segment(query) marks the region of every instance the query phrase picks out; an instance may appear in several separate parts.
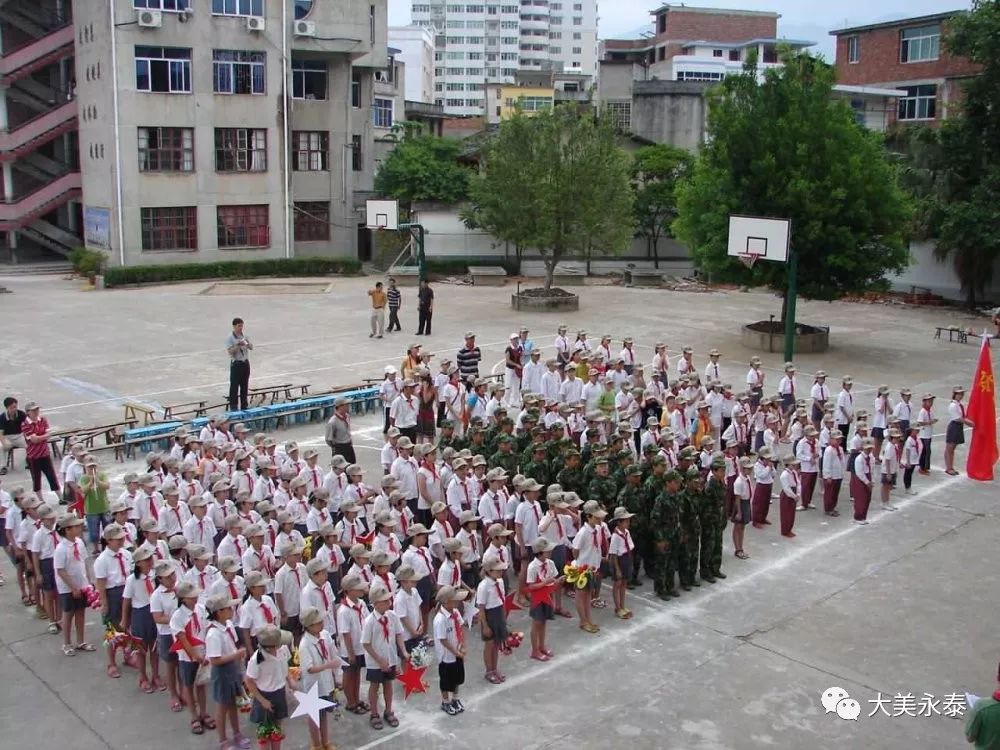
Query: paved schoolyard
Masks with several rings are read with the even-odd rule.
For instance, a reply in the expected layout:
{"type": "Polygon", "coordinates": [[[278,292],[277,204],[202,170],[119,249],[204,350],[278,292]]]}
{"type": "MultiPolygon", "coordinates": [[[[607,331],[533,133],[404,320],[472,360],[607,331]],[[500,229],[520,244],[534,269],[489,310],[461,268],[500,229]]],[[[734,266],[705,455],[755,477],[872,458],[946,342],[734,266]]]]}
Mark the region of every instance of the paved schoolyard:
{"type": "MultiPolygon", "coordinates": [[[[934,474],[916,479],[917,497],[897,499],[902,510],[889,514],[873,510],[868,528],[813,512],[796,514],[796,540],[780,539],[775,528],[747,531],[748,561],[734,560],[728,540],[723,565],[730,578],[666,604],[652,597],[649,582],[630,597],[635,618],[626,623],[599,611],[600,635],[584,635],[571,620],[554,623],[549,641],[557,657],[546,665],[530,661],[526,644],[502,665],[509,678],[501,687],[484,683],[474,637],[467,666],[466,713],[453,719],[438,711],[434,673],[429,693],[399,704],[400,728],[374,732],[363,717],[346,716],[333,730],[340,747],[512,747],[761,748],[765,747],[866,748],[962,747],[961,722],[941,715],[949,694],[991,691],[1000,653],[994,623],[1000,583],[994,562],[998,527],[996,486],[947,477],[940,469],[941,439],[937,440],[934,474]],[[861,704],[857,723],[824,712],[819,695],[830,686],[842,687],[861,704]],[[879,693],[891,718],[876,710],[879,693]]],[[[369,341],[364,279],[334,280],[323,294],[205,295],[206,283],[96,293],[56,277],[0,277],[13,294],[0,297],[5,329],[4,390],[40,402],[55,428],[116,421],[126,397],[156,405],[222,397],[229,372],[222,344],[233,315],[244,316],[254,348],[252,384],[308,382],[318,389],[378,375],[385,363],[398,363],[415,330],[414,289],[404,289],[404,333],[369,341]]],[[[192,737],[185,717],[169,713],[166,696],[138,694],[129,669],[118,682],[106,679],[99,654],[62,658],[56,640],[20,606],[9,564],[0,560],[9,582],[0,592],[0,718],[5,746],[100,748],[210,748],[212,736],[192,737]]],[[[549,351],[557,324],[635,338],[646,362],[656,339],[666,341],[674,353],[689,343],[701,368],[708,348],[722,349],[726,378],[741,383],[750,352],[739,346],[738,325],[778,313],[781,301],[763,292],[706,294],[586,287],[579,314],[517,316],[509,310],[509,291],[438,284],[433,335],[421,341],[439,356],[455,353],[467,328],[478,332],[487,369],[500,360],[507,335],[523,322],[549,351]]],[[[942,414],[952,384],[971,380],[978,347],[932,340],[933,325],[983,326],[959,312],[878,305],[799,302],[799,321],[832,326],[831,352],[796,358],[802,372],[824,367],[833,379],[850,372],[865,401],[880,383],[938,392],[942,414]]],[[[380,435],[374,415],[356,421],[361,462],[374,474],[380,435]]],[[[320,425],[281,432],[277,437],[321,444],[320,425]]],[[[303,719],[289,723],[286,748],[308,747],[303,719]]],[[[780,376],[781,354],[764,355],[770,389],[780,376]]],[[[527,617],[515,612],[511,627],[527,631],[527,617]]],[[[24,482],[23,470],[4,479],[7,488],[24,482]]],[[[117,463],[109,471],[117,476],[135,465],[117,463]]],[[[89,637],[100,638],[95,618],[89,637]]]]}

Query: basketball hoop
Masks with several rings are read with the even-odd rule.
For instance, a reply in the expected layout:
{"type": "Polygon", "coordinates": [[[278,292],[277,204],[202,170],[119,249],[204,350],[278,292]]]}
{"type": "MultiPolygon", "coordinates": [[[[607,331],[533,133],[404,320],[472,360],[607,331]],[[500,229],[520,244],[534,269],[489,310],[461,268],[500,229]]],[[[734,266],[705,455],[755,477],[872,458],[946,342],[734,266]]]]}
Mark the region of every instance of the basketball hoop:
{"type": "Polygon", "coordinates": [[[762,255],[755,253],[740,253],[737,257],[742,264],[748,269],[752,269],[757,261],[762,255]]]}

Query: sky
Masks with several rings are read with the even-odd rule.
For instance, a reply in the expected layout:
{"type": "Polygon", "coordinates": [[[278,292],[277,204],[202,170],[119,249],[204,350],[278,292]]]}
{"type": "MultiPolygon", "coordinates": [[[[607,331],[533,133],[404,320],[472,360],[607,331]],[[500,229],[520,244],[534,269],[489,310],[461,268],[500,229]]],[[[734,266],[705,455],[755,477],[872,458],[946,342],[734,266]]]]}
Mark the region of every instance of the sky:
{"type": "MultiPolygon", "coordinates": [[[[774,11],[781,14],[778,27],[780,36],[817,42],[816,50],[832,60],[834,43],[828,32],[833,29],[923,15],[969,7],[971,3],[965,0],[840,0],[834,3],[808,0],[696,0],[688,4],[692,6],[774,11]]],[[[633,38],[650,23],[649,11],[662,3],[649,0],[600,0],[601,15],[599,29],[600,38],[633,38]]],[[[410,8],[412,0],[389,0],[389,19],[391,25],[407,25],[410,21],[410,8]]]]}

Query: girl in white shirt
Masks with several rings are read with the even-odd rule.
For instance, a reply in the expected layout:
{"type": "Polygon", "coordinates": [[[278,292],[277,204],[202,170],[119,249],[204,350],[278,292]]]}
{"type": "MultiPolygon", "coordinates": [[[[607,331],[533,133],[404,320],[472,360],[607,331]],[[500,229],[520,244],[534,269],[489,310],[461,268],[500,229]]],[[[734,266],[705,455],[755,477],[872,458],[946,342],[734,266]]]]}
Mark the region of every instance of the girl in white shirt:
{"type": "MultiPolygon", "coordinates": [[[[244,681],[249,694],[253,700],[250,715],[250,721],[258,725],[271,725],[281,734],[281,722],[289,716],[285,689],[294,686],[289,678],[290,638],[285,642],[285,633],[276,626],[269,625],[260,631],[258,636],[259,646],[247,662],[244,681]]],[[[271,750],[277,750],[281,742],[270,742],[271,750]]]]}
{"type": "Polygon", "coordinates": [[[58,521],[59,533],[63,538],[53,554],[53,563],[56,580],[56,588],[62,604],[63,652],[66,656],[72,656],[78,651],[94,651],[95,647],[85,641],[84,631],[87,602],[84,591],[90,584],[86,561],[88,555],[85,543],[81,537],[84,521],[74,515],[65,515],[58,521]],[[75,625],[77,643],[75,647],[71,643],[71,628],[75,625]]]}
{"type": "Polygon", "coordinates": [[[897,482],[897,475],[902,458],[902,434],[895,428],[891,428],[886,432],[888,439],[884,442],[880,456],[881,460],[881,500],[883,510],[895,510],[898,508],[890,502],[890,494],[897,482]]]}
{"type": "Polygon", "coordinates": [[[280,624],[280,612],[272,597],[265,593],[268,585],[271,581],[270,577],[260,570],[256,570],[245,574],[244,581],[248,596],[240,608],[238,625],[245,649],[251,651],[261,630],[266,627],[272,625],[276,626],[280,624]]]}
{"type": "Polygon", "coordinates": [[[954,476],[958,475],[958,471],[954,469],[954,457],[957,446],[965,443],[964,430],[965,426],[974,427],[974,423],[966,417],[966,407],[962,402],[965,392],[963,387],[954,387],[952,394],[952,399],[948,407],[948,417],[949,421],[946,430],[946,445],[944,456],[947,474],[954,476]]]}
{"type": "Polygon", "coordinates": [[[912,488],[912,479],[914,471],[920,464],[922,445],[919,437],[919,433],[922,426],[921,422],[913,422],[909,424],[908,435],[904,444],[901,464],[904,469],[903,481],[906,494],[915,496],[916,492],[912,488]]]}
{"type": "Polygon", "coordinates": [[[756,528],[761,528],[765,525],[771,525],[767,518],[775,474],[775,470],[772,463],[772,455],[769,449],[762,449],[758,455],[758,460],[754,467],[754,490],[752,498],[752,512],[751,523],[756,528]]]}
{"type": "Polygon", "coordinates": [[[873,471],[872,470],[872,450],[874,446],[874,441],[866,436],[861,443],[861,451],[854,460],[854,471],[851,481],[851,491],[854,507],[854,521],[860,525],[868,525],[867,514],[871,500],[873,471]]]}
{"type": "MultiPolygon", "coordinates": [[[[126,581],[133,568],[132,556],[124,549],[124,533],[119,525],[109,524],[104,529],[103,536],[107,545],[94,562],[93,569],[96,587],[101,598],[102,616],[105,621],[116,625],[121,621],[122,607],[122,598],[126,581]]],[[[107,647],[107,673],[109,677],[117,678],[121,675],[116,664],[116,649],[107,647]]]]}
{"type": "Polygon", "coordinates": [[[360,682],[361,672],[365,666],[365,649],[362,643],[362,633],[364,622],[369,613],[369,609],[363,598],[368,594],[369,585],[358,576],[350,575],[343,579],[343,597],[336,613],[337,629],[339,633],[340,657],[345,662],[344,673],[344,689],[346,697],[346,711],[357,714],[363,714],[369,707],[360,701],[360,682]]]}
{"type": "MultiPolygon", "coordinates": [[[[323,614],[315,608],[310,607],[303,610],[300,616],[304,632],[298,648],[299,659],[301,690],[308,693],[315,684],[319,696],[325,700],[336,689],[341,689],[343,661],[339,655],[330,633],[323,628],[324,622],[323,614]]],[[[317,748],[333,747],[329,742],[329,715],[333,709],[332,705],[320,711],[318,728],[310,720],[309,727],[311,746],[317,748]]]]}
{"type": "Polygon", "coordinates": [[[367,668],[366,677],[369,683],[370,725],[376,729],[382,729],[383,721],[395,729],[399,723],[392,709],[393,699],[393,685],[402,660],[409,660],[409,653],[405,647],[402,626],[397,615],[390,609],[393,599],[391,594],[380,586],[374,586],[369,594],[373,609],[364,622],[361,639],[366,655],[365,660],[367,668]],[[378,711],[379,686],[381,686],[386,709],[380,718],[378,711]]]}
{"type": "Polygon", "coordinates": [[[463,584],[469,589],[474,591],[478,585],[482,543],[479,531],[477,529],[479,518],[472,510],[463,510],[459,516],[460,529],[456,535],[456,539],[460,541],[465,551],[461,560],[461,576],[463,584]]]}
{"type": "Polygon", "coordinates": [[[197,674],[205,659],[204,638],[208,622],[206,610],[198,602],[204,590],[189,582],[183,581],[175,588],[178,606],[170,618],[169,625],[177,651],[179,680],[183,697],[191,714],[191,731],[195,734],[202,734],[204,729],[216,729],[216,722],[209,716],[205,684],[195,685],[197,674]]]}
{"type": "Polygon", "coordinates": [[[753,457],[746,456],[739,459],[739,473],[733,484],[733,514],[731,519],[733,523],[733,533],[734,555],[740,559],[749,559],[749,555],[744,551],[743,546],[746,525],[751,519],[751,512],[753,488],[752,474],[755,464],[753,457]]]}
{"type": "Polygon", "coordinates": [[[159,674],[159,660],[155,646],[157,633],[149,608],[149,599],[155,589],[155,584],[152,570],[153,556],[149,548],[140,547],[133,555],[133,571],[126,581],[123,593],[123,608],[120,626],[122,631],[127,632],[142,643],[143,647],[137,650],[139,679],[138,684],[140,691],[150,695],[160,685],[159,674]],[[147,676],[146,663],[147,654],[150,662],[152,684],[147,676]]]}
{"type": "Polygon", "coordinates": [[[333,591],[328,581],[327,562],[313,558],[306,566],[306,570],[309,580],[304,584],[300,593],[300,611],[313,606],[324,614],[324,628],[335,637],[338,631],[336,615],[336,603],[333,591]]]}
{"type": "Polygon", "coordinates": [[[530,597],[533,592],[548,591],[547,597],[548,601],[540,601],[528,610],[532,621],[531,630],[532,658],[541,661],[547,661],[555,655],[546,645],[546,626],[548,620],[554,619],[554,597],[565,577],[560,574],[555,564],[551,559],[551,554],[556,546],[544,536],[535,539],[532,546],[534,557],[527,567],[526,580],[526,590],[530,597]]]}
{"type": "Polygon", "coordinates": [[[57,592],[53,558],[61,539],[55,530],[56,520],[56,511],[47,505],[37,507],[35,512],[41,524],[37,529],[32,525],[34,532],[31,542],[27,546],[31,552],[34,564],[35,581],[38,587],[39,603],[44,606],[44,611],[49,620],[48,633],[55,634],[59,632],[62,615],[60,607],[60,598],[57,592]]]}
{"type": "Polygon", "coordinates": [[[328,578],[332,588],[339,588],[342,570],[346,560],[345,554],[339,544],[340,531],[334,526],[328,525],[319,530],[323,541],[322,545],[315,549],[312,559],[319,559],[325,561],[328,567],[328,578]]]}
{"type": "Polygon", "coordinates": [[[780,516],[780,532],[782,536],[792,538],[797,535],[792,531],[795,518],[796,508],[800,500],[800,479],[799,470],[800,462],[794,455],[785,460],[785,468],[780,475],[779,480],[781,487],[779,512],[780,516]]]}
{"type": "Polygon", "coordinates": [[[205,604],[210,622],[206,631],[205,644],[205,654],[212,667],[212,695],[217,707],[216,718],[220,747],[225,747],[229,741],[227,732],[231,728],[233,733],[232,740],[237,747],[245,747],[249,745],[239,731],[239,717],[237,702],[244,694],[241,666],[246,656],[246,650],[238,644],[238,637],[232,619],[234,615],[234,602],[225,595],[211,596],[205,604]]]}
{"type": "Polygon", "coordinates": [[[486,680],[494,685],[503,682],[507,678],[497,669],[500,650],[510,653],[507,644],[507,621],[504,603],[506,595],[503,578],[504,573],[509,565],[497,558],[484,562],[483,569],[484,576],[476,591],[475,602],[478,609],[482,636],[484,643],[483,658],[486,671],[486,680]]]}
{"type": "Polygon", "coordinates": [[[393,608],[400,620],[403,627],[405,644],[409,652],[422,641],[424,634],[421,607],[422,601],[419,593],[416,588],[416,584],[419,578],[417,572],[411,567],[405,565],[396,570],[396,580],[399,587],[395,594],[393,608]]]}
{"type": "Polygon", "coordinates": [[[184,708],[181,702],[177,668],[178,660],[177,653],[172,650],[173,638],[169,623],[172,616],[178,605],[176,594],[174,590],[178,578],[175,566],[170,561],[160,561],[153,568],[159,584],[150,597],[150,613],[157,630],[157,648],[159,659],[166,664],[166,685],[171,701],[171,712],[179,712],[184,708]]]}
{"type": "Polygon", "coordinates": [[[616,616],[623,620],[632,618],[632,612],[625,607],[626,586],[632,579],[635,546],[629,530],[630,520],[635,514],[629,513],[626,507],[616,507],[610,526],[611,534],[609,546],[609,560],[611,564],[613,581],[613,598],[616,616]]]}
{"type": "Polygon", "coordinates": [[[602,560],[602,524],[607,515],[596,503],[587,506],[583,509],[587,519],[573,540],[573,546],[576,564],[590,568],[589,582],[587,590],[577,592],[575,601],[581,629],[591,633],[599,632],[599,627],[592,622],[591,607],[591,596],[598,593],[600,584],[598,574],[602,560]]]}

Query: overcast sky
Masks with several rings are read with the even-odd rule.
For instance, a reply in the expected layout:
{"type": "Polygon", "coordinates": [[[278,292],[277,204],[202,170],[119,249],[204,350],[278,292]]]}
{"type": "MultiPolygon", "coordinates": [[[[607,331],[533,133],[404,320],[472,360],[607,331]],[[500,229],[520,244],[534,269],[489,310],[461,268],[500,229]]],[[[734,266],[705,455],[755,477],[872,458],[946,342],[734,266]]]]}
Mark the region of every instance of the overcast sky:
{"type": "MultiPolygon", "coordinates": [[[[831,29],[930,14],[960,8],[967,8],[971,4],[966,0],[855,0],[840,0],[834,3],[811,0],[697,0],[688,4],[694,6],[776,11],[783,16],[779,21],[779,35],[790,38],[810,40],[818,43],[817,50],[832,58],[833,44],[828,34],[831,29]]],[[[601,38],[618,38],[635,36],[650,20],[649,11],[661,4],[647,0],[600,0],[601,16],[599,32],[601,38]]],[[[389,0],[390,24],[403,25],[410,23],[410,8],[412,0],[389,0]]]]}

